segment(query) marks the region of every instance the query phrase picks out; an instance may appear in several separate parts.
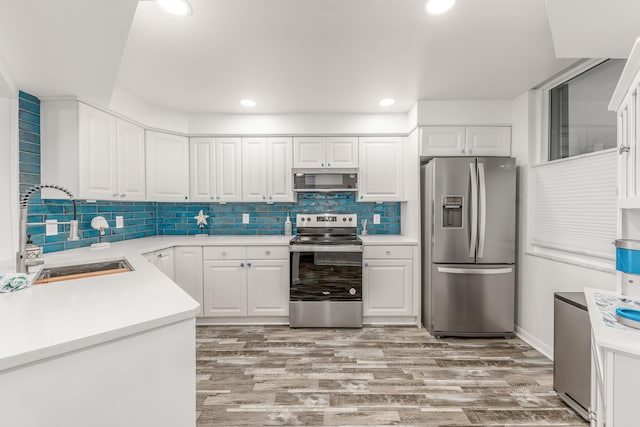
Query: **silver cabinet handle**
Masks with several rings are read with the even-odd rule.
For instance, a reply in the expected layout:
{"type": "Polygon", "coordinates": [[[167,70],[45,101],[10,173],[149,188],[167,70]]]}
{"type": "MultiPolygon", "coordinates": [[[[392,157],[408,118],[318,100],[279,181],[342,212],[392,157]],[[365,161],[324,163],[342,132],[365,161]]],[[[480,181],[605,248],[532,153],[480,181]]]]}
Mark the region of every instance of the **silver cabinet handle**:
{"type": "Polygon", "coordinates": [[[121,198],[125,198],[126,197],[126,193],[121,193],[120,196],[121,198]]]}
{"type": "Polygon", "coordinates": [[[475,257],[475,250],[477,242],[477,233],[478,211],[477,207],[478,201],[478,188],[477,175],[475,161],[469,164],[470,168],[471,188],[471,228],[469,248],[469,257],[475,257]]]}
{"type": "Polygon", "coordinates": [[[114,198],[117,198],[118,196],[117,192],[116,194],[115,192],[113,195],[114,198]]]}
{"type": "Polygon", "coordinates": [[[251,263],[247,263],[247,267],[251,268],[249,267],[251,267],[251,263]]]}
{"type": "Polygon", "coordinates": [[[364,266],[367,267],[370,265],[367,263],[365,263],[364,266]]]}
{"type": "Polygon", "coordinates": [[[272,253],[268,250],[264,252],[266,253],[265,254],[268,256],[272,253]]]}
{"type": "Polygon", "coordinates": [[[470,268],[456,268],[442,267],[438,267],[437,271],[441,273],[458,274],[473,274],[484,275],[507,274],[513,272],[513,267],[497,268],[488,269],[470,268]]]}
{"type": "Polygon", "coordinates": [[[223,251],[222,253],[221,251],[221,256],[224,257],[226,257],[227,253],[223,251]]]}
{"type": "Polygon", "coordinates": [[[332,164],[328,163],[327,166],[330,167],[331,165],[332,164]]]}
{"type": "Polygon", "coordinates": [[[241,263],[240,266],[243,267],[246,265],[243,263],[241,263]]]}
{"type": "Polygon", "coordinates": [[[390,249],[389,251],[388,249],[385,253],[387,254],[385,255],[390,255],[391,253],[390,249]]]}
{"type": "Polygon", "coordinates": [[[629,152],[630,150],[630,146],[621,145],[619,148],[619,154],[621,155],[626,152],[629,152]]]}
{"type": "Polygon", "coordinates": [[[157,254],[157,258],[164,259],[162,258],[166,258],[170,255],[166,254],[157,254]]]}
{"type": "Polygon", "coordinates": [[[465,151],[463,148],[461,151],[461,154],[464,154],[465,152],[465,151]]]}
{"type": "Polygon", "coordinates": [[[486,236],[486,210],[487,206],[486,187],[486,181],[484,164],[479,162],[478,161],[479,183],[479,238],[477,255],[479,258],[483,258],[486,236]]]}

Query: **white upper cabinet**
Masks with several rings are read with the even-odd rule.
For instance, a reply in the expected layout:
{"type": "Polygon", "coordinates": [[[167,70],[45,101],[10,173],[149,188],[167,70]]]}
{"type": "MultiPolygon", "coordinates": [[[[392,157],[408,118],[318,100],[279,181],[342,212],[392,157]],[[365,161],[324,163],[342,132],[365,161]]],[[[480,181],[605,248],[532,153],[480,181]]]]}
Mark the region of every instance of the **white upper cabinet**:
{"type": "Polygon", "coordinates": [[[190,154],[190,200],[194,202],[208,202],[215,201],[215,138],[210,138],[199,137],[197,138],[190,138],[189,144],[190,154]]]}
{"type": "Polygon", "coordinates": [[[248,202],[262,202],[267,201],[268,185],[267,179],[268,169],[268,147],[267,138],[242,138],[242,161],[243,175],[242,179],[243,201],[248,202]]]}
{"type": "MultiPolygon", "coordinates": [[[[72,99],[49,99],[43,101],[41,114],[42,137],[41,154],[42,182],[56,183],[67,187],[77,198],[99,200],[145,200],[145,136],[142,128],[102,110],[72,99]]],[[[54,198],[67,197],[59,192],[43,191],[43,196],[54,198]]]]}
{"type": "Polygon", "coordinates": [[[102,111],[80,103],[78,107],[79,137],[79,197],[93,199],[110,200],[118,198],[117,153],[117,118],[102,111]]]}
{"type": "Polygon", "coordinates": [[[146,199],[145,148],[145,134],[143,128],[132,123],[118,119],[117,157],[118,165],[117,169],[118,189],[118,198],[121,200],[138,201],[142,201],[146,199]]]}
{"type": "MultiPolygon", "coordinates": [[[[618,148],[617,187],[618,207],[624,209],[640,209],[640,38],[635,43],[615,90],[608,108],[617,113],[617,144],[618,148]]],[[[631,238],[636,237],[624,235],[618,237],[631,238]]]]}
{"type": "Polygon", "coordinates": [[[193,137],[190,141],[190,187],[191,201],[202,202],[216,202],[241,201],[242,197],[242,143],[240,138],[227,138],[193,137]]]}
{"type": "Polygon", "coordinates": [[[466,138],[466,145],[467,155],[478,156],[509,156],[511,149],[511,127],[489,126],[482,127],[467,127],[466,138]]]}
{"type": "Polygon", "coordinates": [[[360,164],[358,201],[367,202],[404,201],[404,177],[403,173],[404,145],[404,137],[367,137],[360,138],[359,159],[360,164]]]}
{"type": "Polygon", "coordinates": [[[146,164],[147,186],[147,199],[152,201],[169,202],[184,202],[189,200],[189,141],[187,137],[153,131],[146,131],[146,164]]]}
{"type": "Polygon", "coordinates": [[[422,128],[421,149],[421,155],[442,156],[461,156],[465,155],[466,131],[466,127],[430,127],[428,128],[422,128]]]}
{"type": "Polygon", "coordinates": [[[225,202],[237,202],[242,200],[242,144],[240,138],[216,138],[216,161],[215,165],[216,181],[216,201],[225,202]]]}
{"type": "Polygon", "coordinates": [[[326,141],[326,167],[335,168],[354,168],[358,167],[358,141],[357,137],[329,137],[326,141]]]}
{"type": "Polygon", "coordinates": [[[421,128],[420,151],[420,156],[510,156],[511,148],[511,126],[473,126],[466,127],[462,126],[452,127],[430,126],[421,128]]]}
{"type": "Polygon", "coordinates": [[[291,202],[295,201],[294,197],[292,179],[292,138],[283,137],[277,138],[267,138],[268,145],[267,174],[267,202],[291,202]]]}
{"type": "Polygon", "coordinates": [[[325,167],[326,143],[326,138],[322,137],[296,137],[294,140],[294,168],[320,168],[325,167]]]}
{"type": "Polygon", "coordinates": [[[243,150],[243,202],[288,202],[293,201],[292,178],[292,138],[266,138],[242,138],[243,150]]]}
{"type": "Polygon", "coordinates": [[[354,137],[296,137],[294,140],[294,168],[354,168],[358,167],[358,138],[354,137]]]}

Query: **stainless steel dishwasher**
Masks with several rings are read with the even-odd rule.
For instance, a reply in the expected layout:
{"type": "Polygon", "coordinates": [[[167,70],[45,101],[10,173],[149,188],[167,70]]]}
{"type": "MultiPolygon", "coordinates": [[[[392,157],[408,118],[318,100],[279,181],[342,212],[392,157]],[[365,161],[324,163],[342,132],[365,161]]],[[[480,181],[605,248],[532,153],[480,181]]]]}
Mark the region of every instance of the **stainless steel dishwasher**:
{"type": "Polygon", "coordinates": [[[562,400],[587,421],[590,402],[591,352],[590,347],[591,332],[585,297],[583,292],[560,292],[555,294],[554,303],[554,388],[562,400]]]}

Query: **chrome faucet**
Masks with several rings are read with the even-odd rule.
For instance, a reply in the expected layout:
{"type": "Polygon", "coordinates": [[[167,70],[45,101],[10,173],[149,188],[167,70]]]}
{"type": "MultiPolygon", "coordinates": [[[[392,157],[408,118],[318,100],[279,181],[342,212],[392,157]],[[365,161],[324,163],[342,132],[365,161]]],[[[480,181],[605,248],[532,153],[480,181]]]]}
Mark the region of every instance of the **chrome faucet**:
{"type": "Polygon", "coordinates": [[[40,184],[32,187],[23,194],[20,199],[20,222],[19,245],[19,250],[17,254],[16,271],[22,273],[26,273],[29,266],[44,264],[43,258],[28,258],[26,249],[27,229],[28,225],[46,225],[46,222],[32,223],[27,223],[28,209],[28,202],[33,193],[44,188],[49,188],[61,191],[67,195],[73,204],[73,220],[66,222],[59,222],[58,224],[70,224],[68,241],[75,241],[79,240],[78,233],[77,208],[73,194],[67,189],[60,186],[45,184],[40,184]]]}

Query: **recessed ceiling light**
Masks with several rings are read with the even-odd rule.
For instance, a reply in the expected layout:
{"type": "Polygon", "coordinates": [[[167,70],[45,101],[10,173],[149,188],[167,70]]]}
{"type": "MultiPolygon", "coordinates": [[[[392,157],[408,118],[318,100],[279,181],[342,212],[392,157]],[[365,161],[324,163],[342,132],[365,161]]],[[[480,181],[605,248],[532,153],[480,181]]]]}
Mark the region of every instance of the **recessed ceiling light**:
{"type": "Polygon", "coordinates": [[[385,107],[393,105],[395,102],[395,100],[391,98],[386,98],[379,101],[379,105],[385,107]]]}
{"type": "Polygon", "coordinates": [[[425,9],[427,13],[435,15],[443,13],[449,10],[454,4],[456,0],[428,0],[425,9]]]}
{"type": "Polygon", "coordinates": [[[254,107],[256,106],[256,102],[254,100],[248,99],[242,99],[240,102],[241,105],[245,107],[254,107]]]}
{"type": "Polygon", "coordinates": [[[178,16],[187,16],[191,14],[192,10],[190,4],[185,0],[157,0],[158,4],[167,12],[178,16]]]}

